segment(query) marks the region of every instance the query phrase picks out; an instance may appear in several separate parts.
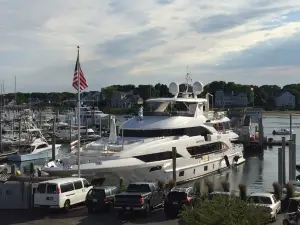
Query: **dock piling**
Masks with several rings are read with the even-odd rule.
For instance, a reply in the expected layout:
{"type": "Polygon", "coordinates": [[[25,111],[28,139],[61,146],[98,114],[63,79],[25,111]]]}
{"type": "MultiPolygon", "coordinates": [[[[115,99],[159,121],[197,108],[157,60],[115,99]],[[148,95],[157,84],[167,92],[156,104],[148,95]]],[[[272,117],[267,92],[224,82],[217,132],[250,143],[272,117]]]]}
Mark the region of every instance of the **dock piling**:
{"type": "Polygon", "coordinates": [[[292,140],[292,114],[289,115],[289,119],[290,125],[289,124],[290,127],[290,140],[292,140]]]}
{"type": "Polygon", "coordinates": [[[296,178],[296,134],[292,134],[292,146],[290,146],[290,150],[292,151],[292,161],[291,166],[292,174],[291,172],[292,176],[292,180],[295,180],[296,178]]]}
{"type": "Polygon", "coordinates": [[[177,152],[176,147],[172,147],[172,159],[173,173],[173,180],[175,183],[176,186],[176,158],[177,152]]]}
{"type": "Polygon", "coordinates": [[[262,117],[260,117],[259,120],[259,128],[258,126],[259,132],[259,143],[262,147],[263,145],[264,137],[263,124],[262,117]]]}
{"type": "Polygon", "coordinates": [[[282,152],[283,150],[282,157],[282,167],[283,173],[282,171],[283,177],[282,176],[283,184],[287,183],[286,182],[286,165],[285,156],[286,150],[285,152],[286,147],[285,149],[286,145],[286,138],[284,137],[282,137],[282,152]]]}
{"type": "Polygon", "coordinates": [[[278,148],[278,182],[281,186],[282,188],[284,183],[283,182],[283,156],[282,158],[283,154],[283,150],[282,148],[278,148]]]}
{"type": "Polygon", "coordinates": [[[11,166],[11,174],[14,175],[16,174],[16,166],[17,165],[13,164],[11,166]]]}

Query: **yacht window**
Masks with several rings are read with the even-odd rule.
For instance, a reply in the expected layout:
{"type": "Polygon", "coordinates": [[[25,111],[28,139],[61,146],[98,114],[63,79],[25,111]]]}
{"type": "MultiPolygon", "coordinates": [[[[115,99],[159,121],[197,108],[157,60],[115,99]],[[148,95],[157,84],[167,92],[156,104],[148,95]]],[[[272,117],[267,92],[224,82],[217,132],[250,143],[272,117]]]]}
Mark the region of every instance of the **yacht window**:
{"type": "MultiPolygon", "coordinates": [[[[134,156],[134,158],[136,158],[144,162],[150,162],[166,160],[172,159],[172,152],[168,151],[170,152],[163,152],[150,154],[137,156],[134,156]]],[[[178,158],[182,157],[181,155],[177,153],[176,158],[178,158]]]]}
{"type": "Polygon", "coordinates": [[[179,177],[184,176],[184,171],[180,171],[179,173],[179,177]]]}
{"type": "Polygon", "coordinates": [[[223,125],[225,130],[230,130],[230,123],[228,122],[224,122],[223,125]]]}
{"type": "Polygon", "coordinates": [[[204,166],[204,171],[207,171],[208,167],[209,166],[204,166]]]}
{"type": "Polygon", "coordinates": [[[37,148],[37,149],[46,148],[48,146],[45,144],[41,144],[43,145],[39,145],[37,148]]]}
{"type": "Polygon", "coordinates": [[[209,134],[211,134],[211,132],[207,129],[204,127],[198,126],[200,127],[194,127],[186,128],[186,134],[189,136],[200,136],[198,135],[205,136],[205,137],[209,134]]]}
{"type": "MultiPolygon", "coordinates": [[[[209,134],[211,134],[211,132],[207,129],[204,127],[199,126],[199,127],[182,128],[176,129],[169,129],[149,130],[132,130],[124,129],[123,136],[126,137],[159,137],[166,136],[164,137],[171,136],[181,136],[185,135],[192,136],[199,136],[197,135],[205,136],[205,137],[209,134]]],[[[122,129],[121,132],[122,134],[122,129]]]]}
{"type": "Polygon", "coordinates": [[[204,155],[209,154],[213,152],[217,152],[221,150],[223,146],[224,143],[220,142],[216,142],[214,143],[213,143],[197,146],[188,147],[187,150],[192,157],[198,157],[204,155]]]}
{"type": "MultiPolygon", "coordinates": [[[[168,129],[150,130],[132,130],[124,129],[123,136],[126,137],[153,137],[172,136],[183,136],[185,133],[185,129],[183,128],[181,129],[168,129]]],[[[122,133],[122,130],[121,131],[122,133]]]]}
{"type": "Polygon", "coordinates": [[[149,172],[152,172],[157,170],[161,170],[162,167],[161,166],[158,166],[150,168],[149,172]]]}
{"type": "Polygon", "coordinates": [[[223,130],[223,124],[221,123],[217,123],[212,126],[218,131],[223,130]]]}

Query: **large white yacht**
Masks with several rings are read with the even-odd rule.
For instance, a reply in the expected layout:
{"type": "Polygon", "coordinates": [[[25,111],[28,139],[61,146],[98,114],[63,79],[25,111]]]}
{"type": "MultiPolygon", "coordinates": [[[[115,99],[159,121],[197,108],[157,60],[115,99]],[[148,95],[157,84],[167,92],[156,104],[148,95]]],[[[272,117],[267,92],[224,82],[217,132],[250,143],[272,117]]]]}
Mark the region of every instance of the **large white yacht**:
{"type": "MultiPolygon", "coordinates": [[[[214,123],[222,123],[222,118],[217,119],[212,117],[209,119],[208,114],[214,114],[209,111],[209,103],[207,99],[196,97],[203,91],[203,85],[199,82],[193,83],[193,92],[189,92],[179,93],[179,85],[173,82],[169,86],[170,91],[175,97],[150,99],[146,100],[148,112],[141,107],[138,115],[130,119],[120,126],[120,136],[118,136],[115,128],[113,125],[110,133],[110,137],[106,139],[101,139],[88,146],[98,153],[98,157],[93,162],[89,160],[85,162],[81,161],[80,166],[82,176],[89,177],[93,177],[109,179],[113,177],[121,177],[128,181],[145,181],[168,180],[172,179],[173,170],[172,159],[172,147],[176,147],[176,173],[178,182],[184,182],[208,175],[209,174],[244,162],[243,153],[243,146],[232,144],[230,140],[231,132],[219,132],[214,127],[214,123]],[[108,151],[116,152],[112,154],[104,154],[108,151]]],[[[74,156],[74,162],[61,160],[53,161],[46,164],[43,170],[51,175],[58,176],[69,176],[76,175],[78,170],[78,166],[74,156]]]]}

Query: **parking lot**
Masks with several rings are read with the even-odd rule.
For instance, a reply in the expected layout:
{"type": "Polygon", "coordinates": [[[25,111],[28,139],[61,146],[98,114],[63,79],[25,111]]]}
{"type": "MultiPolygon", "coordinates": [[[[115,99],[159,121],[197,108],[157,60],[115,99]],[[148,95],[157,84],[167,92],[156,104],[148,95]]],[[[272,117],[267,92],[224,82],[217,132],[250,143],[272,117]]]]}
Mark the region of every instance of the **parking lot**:
{"type": "MultiPolygon", "coordinates": [[[[28,213],[28,211],[12,210],[0,210],[0,224],[3,225],[64,225],[106,225],[137,224],[160,225],[184,225],[183,221],[179,220],[180,219],[168,220],[165,216],[163,210],[160,209],[153,212],[152,213],[148,220],[141,216],[137,215],[133,215],[124,217],[123,219],[119,219],[119,218],[115,212],[107,213],[103,213],[89,214],[85,206],[80,206],[73,209],[67,214],[59,212],[32,213],[28,213]]],[[[279,215],[276,223],[272,224],[281,225],[283,216],[279,215]]]]}

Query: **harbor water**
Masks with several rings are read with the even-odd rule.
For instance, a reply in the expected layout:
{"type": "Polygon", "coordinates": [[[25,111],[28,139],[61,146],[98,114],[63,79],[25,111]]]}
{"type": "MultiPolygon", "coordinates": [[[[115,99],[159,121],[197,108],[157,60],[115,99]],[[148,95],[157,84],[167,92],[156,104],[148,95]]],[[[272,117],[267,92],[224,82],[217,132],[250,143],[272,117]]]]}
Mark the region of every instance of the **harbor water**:
{"type": "MultiPolygon", "coordinates": [[[[272,189],[272,183],[278,180],[278,147],[268,148],[261,152],[248,152],[245,154],[246,162],[238,167],[221,172],[221,174],[215,174],[199,180],[204,187],[204,180],[209,179],[215,183],[215,188],[218,189],[221,187],[221,182],[225,180],[231,183],[231,189],[237,190],[239,184],[244,184],[248,185],[248,191],[263,191],[272,189]]],[[[281,140],[281,135],[272,136],[272,131],[281,128],[289,128],[289,115],[282,115],[278,116],[265,116],[263,119],[264,131],[264,135],[275,140],[281,140]]],[[[293,133],[296,134],[296,142],[297,146],[296,155],[297,158],[296,163],[300,162],[300,116],[293,116],[293,133]]],[[[31,162],[23,162],[15,165],[22,171],[28,169],[31,162]]],[[[288,145],[286,148],[286,179],[288,182],[288,149],[288,145]]],[[[45,160],[38,160],[33,162],[36,167],[39,167],[45,163],[45,160]]],[[[68,145],[63,145],[61,155],[68,153],[68,145]]],[[[285,137],[289,141],[289,135],[285,137]]],[[[297,171],[296,175],[298,175],[297,171]]]]}

